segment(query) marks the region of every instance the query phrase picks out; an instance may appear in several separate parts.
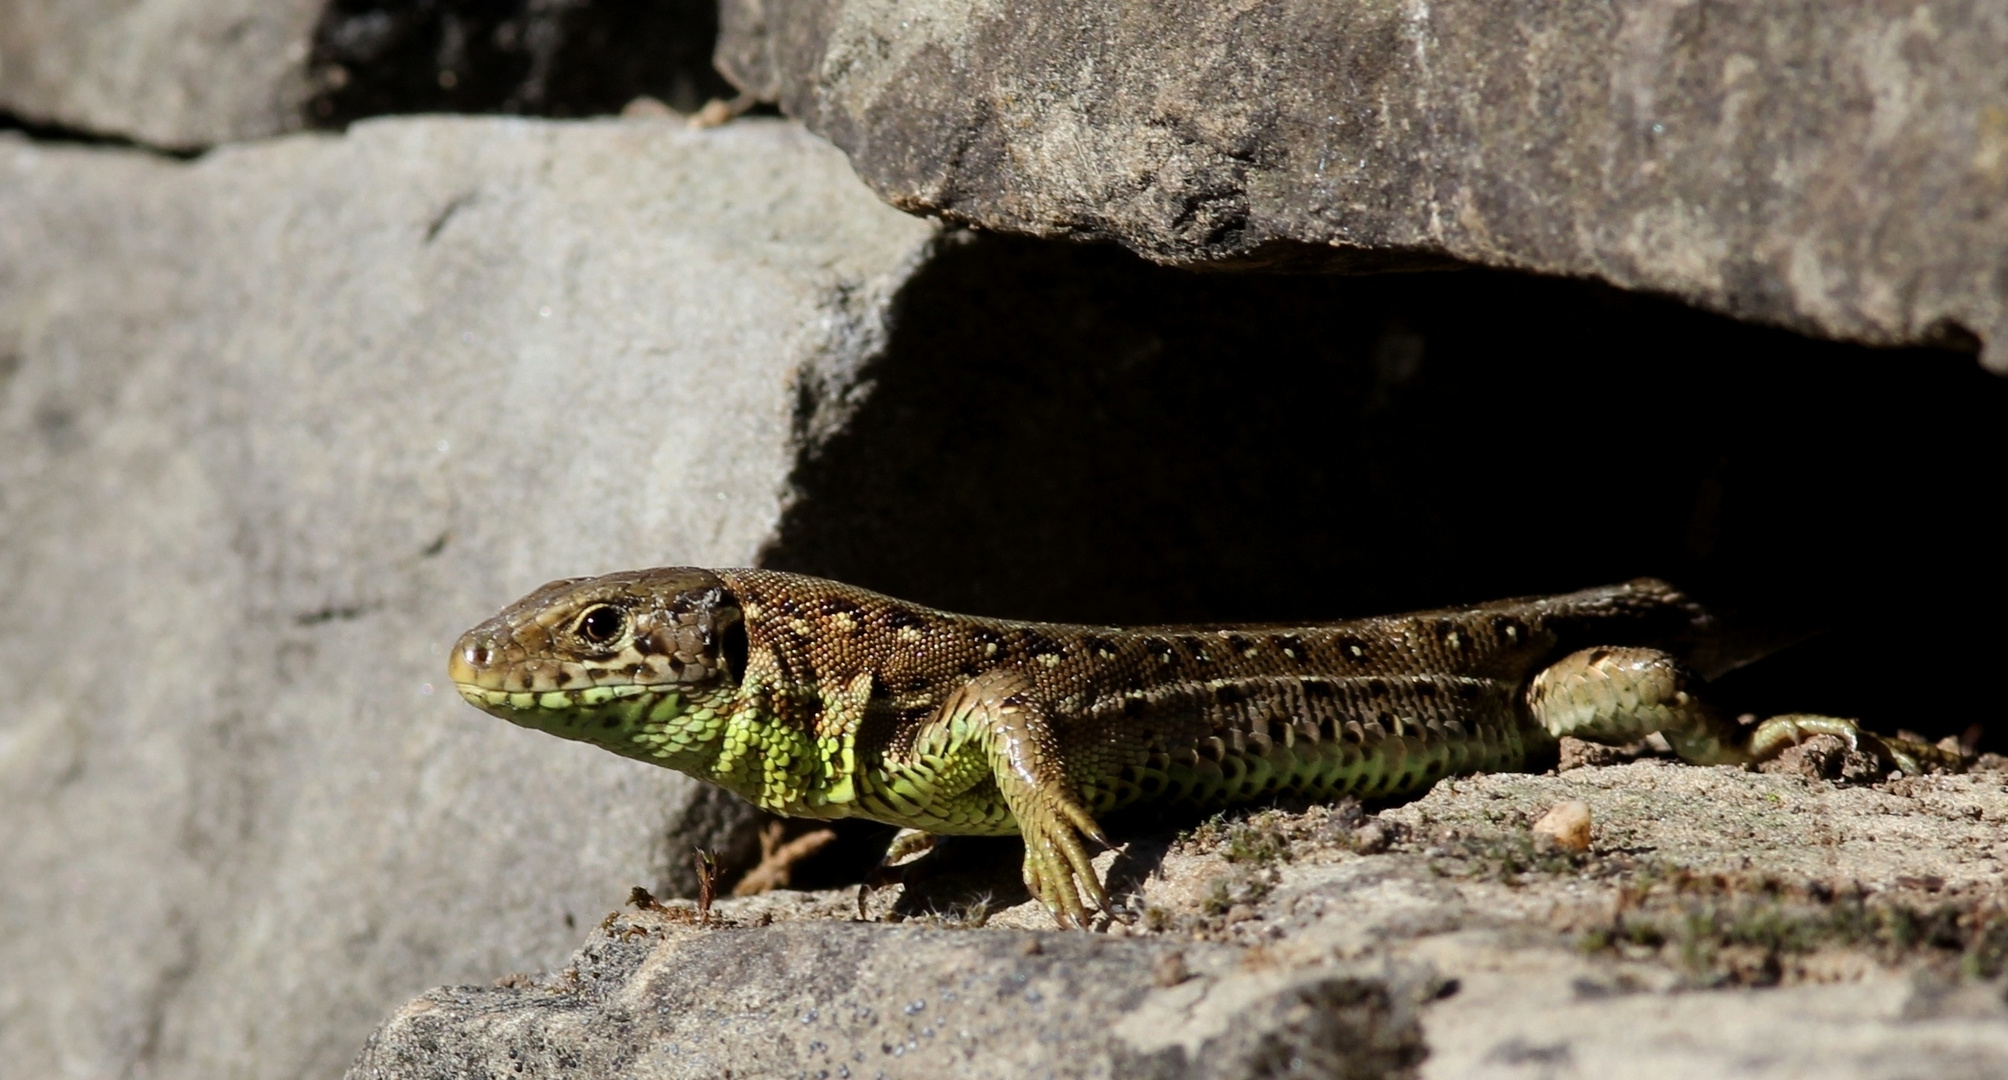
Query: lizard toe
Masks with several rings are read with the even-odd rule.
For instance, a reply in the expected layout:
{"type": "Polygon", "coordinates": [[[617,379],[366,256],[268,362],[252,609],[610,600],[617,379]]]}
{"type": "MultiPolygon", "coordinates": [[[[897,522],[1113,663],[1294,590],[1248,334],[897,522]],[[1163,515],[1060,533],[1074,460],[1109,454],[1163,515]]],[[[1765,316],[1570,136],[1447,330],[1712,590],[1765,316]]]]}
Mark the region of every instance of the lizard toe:
{"type": "Polygon", "coordinates": [[[1026,848],[1025,879],[1028,887],[1063,926],[1084,927],[1089,924],[1089,905],[1105,912],[1110,904],[1082,840],[1084,833],[1100,839],[1101,832],[1084,812],[1062,803],[1029,815],[1020,825],[1026,848]]]}

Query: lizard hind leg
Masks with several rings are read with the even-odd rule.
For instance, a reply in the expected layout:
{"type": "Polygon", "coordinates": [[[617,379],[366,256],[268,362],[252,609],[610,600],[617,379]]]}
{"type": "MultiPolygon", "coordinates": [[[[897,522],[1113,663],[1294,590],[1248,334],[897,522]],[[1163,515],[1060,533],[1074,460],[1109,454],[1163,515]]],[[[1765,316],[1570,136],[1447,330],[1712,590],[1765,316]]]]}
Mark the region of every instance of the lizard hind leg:
{"type": "Polygon", "coordinates": [[[1963,772],[1967,763],[1965,754],[1907,738],[1884,736],[1862,729],[1856,720],[1808,714],[1784,714],[1765,719],[1753,729],[1748,745],[1752,760],[1766,760],[1814,735],[1824,734],[1838,736],[1852,749],[1865,753],[1911,777],[1932,771],[1963,772]]]}
{"type": "Polygon", "coordinates": [[[1743,764],[1768,760],[1814,735],[1839,736],[1847,744],[1913,776],[1928,768],[1956,770],[1964,766],[1960,756],[1913,740],[1879,736],[1862,728],[1856,720],[1805,714],[1772,716],[1746,732],[1724,718],[1697,694],[1699,679],[1667,653],[1647,648],[1601,647],[1572,653],[1537,674],[1527,690],[1527,703],[1533,715],[1554,737],[1573,736],[1597,742],[1626,744],[1658,732],[1683,760],[1696,764],[1743,764]]]}
{"type": "Polygon", "coordinates": [[[1595,742],[1619,745],[1636,742],[1654,733],[1662,735],[1682,759],[1695,764],[1738,764],[1751,760],[1739,730],[1694,693],[1699,680],[1669,654],[1650,648],[1600,647],[1573,652],[1537,673],[1527,689],[1527,704],[1534,717],[1553,737],[1571,736],[1595,742]]]}

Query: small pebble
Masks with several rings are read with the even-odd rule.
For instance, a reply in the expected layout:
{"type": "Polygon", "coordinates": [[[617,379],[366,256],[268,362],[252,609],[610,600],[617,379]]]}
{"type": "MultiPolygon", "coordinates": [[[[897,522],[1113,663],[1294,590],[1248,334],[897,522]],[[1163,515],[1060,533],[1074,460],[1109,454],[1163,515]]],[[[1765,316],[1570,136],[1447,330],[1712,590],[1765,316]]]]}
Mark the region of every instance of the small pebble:
{"type": "Polygon", "coordinates": [[[1355,851],[1361,854],[1376,854],[1386,851],[1391,844],[1393,838],[1387,826],[1378,820],[1370,820],[1353,832],[1353,846],[1355,851]]]}
{"type": "Polygon", "coordinates": [[[1589,807],[1581,801],[1571,800],[1555,805],[1531,827],[1536,838],[1546,838],[1560,849],[1578,853],[1588,851],[1591,844],[1591,815],[1589,807]]]}

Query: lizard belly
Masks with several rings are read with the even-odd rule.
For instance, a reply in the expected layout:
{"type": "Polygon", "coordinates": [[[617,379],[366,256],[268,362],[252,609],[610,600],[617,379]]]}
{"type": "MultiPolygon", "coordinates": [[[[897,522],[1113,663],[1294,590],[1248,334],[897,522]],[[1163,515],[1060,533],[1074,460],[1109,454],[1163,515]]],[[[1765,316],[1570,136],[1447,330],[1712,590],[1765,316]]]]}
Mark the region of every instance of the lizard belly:
{"type": "Polygon", "coordinates": [[[1089,736],[1069,743],[1069,768],[1090,811],[1100,814],[1142,801],[1206,810],[1285,794],[1315,798],[1396,796],[1420,791],[1444,776],[1517,769],[1549,736],[1523,718],[1517,685],[1491,679],[1445,675],[1386,675],[1365,677],[1267,676],[1179,683],[1107,696],[1095,702],[1079,721],[1062,727],[1089,736]]]}
{"type": "MultiPolygon", "coordinates": [[[[872,820],[940,835],[1001,836],[1018,834],[1018,824],[996,783],[987,776],[961,790],[952,790],[951,784],[941,782],[941,771],[919,766],[882,763],[861,771],[853,814],[872,820]]],[[[976,763],[987,768],[987,762],[976,763]]]]}

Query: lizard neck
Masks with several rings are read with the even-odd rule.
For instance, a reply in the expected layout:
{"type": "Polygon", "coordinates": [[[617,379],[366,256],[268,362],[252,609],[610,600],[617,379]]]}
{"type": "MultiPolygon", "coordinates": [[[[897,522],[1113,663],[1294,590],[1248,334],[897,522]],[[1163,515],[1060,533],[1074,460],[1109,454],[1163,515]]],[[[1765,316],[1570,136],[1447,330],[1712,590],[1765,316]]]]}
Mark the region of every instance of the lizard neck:
{"type": "Polygon", "coordinates": [[[599,747],[630,758],[671,768],[699,779],[737,789],[726,774],[737,771],[725,758],[727,725],[739,702],[735,687],[721,686],[704,688],[649,688],[593,700],[594,694],[586,691],[586,699],[564,708],[490,709],[519,725],[599,747]]]}

